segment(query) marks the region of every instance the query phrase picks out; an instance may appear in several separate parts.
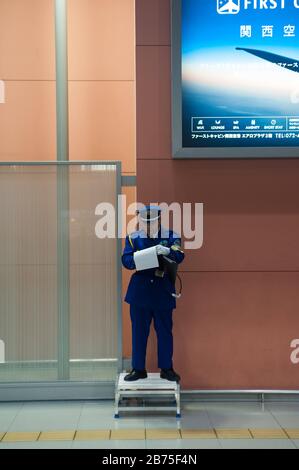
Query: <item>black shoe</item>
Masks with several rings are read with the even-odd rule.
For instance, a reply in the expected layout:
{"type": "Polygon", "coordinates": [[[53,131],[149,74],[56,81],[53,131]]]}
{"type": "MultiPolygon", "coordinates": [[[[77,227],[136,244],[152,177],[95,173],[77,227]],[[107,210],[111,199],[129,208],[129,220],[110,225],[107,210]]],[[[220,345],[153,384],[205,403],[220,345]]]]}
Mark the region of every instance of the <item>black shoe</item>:
{"type": "Polygon", "coordinates": [[[124,377],[124,380],[127,381],[135,381],[140,379],[144,379],[147,378],[147,374],[146,370],[139,370],[133,369],[129,374],[124,377]]]}
{"type": "Polygon", "coordinates": [[[179,382],[180,381],[180,377],[172,368],[170,369],[161,369],[160,377],[163,379],[167,379],[166,380],[179,382]]]}

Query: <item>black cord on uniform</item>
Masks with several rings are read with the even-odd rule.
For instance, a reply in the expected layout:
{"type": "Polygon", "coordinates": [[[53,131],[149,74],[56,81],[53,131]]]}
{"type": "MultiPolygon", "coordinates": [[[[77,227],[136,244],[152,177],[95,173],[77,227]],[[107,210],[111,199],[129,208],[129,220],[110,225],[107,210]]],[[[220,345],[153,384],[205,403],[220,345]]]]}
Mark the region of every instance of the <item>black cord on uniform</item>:
{"type": "Polygon", "coordinates": [[[178,276],[178,273],[176,277],[179,279],[180,285],[180,290],[178,294],[176,292],[171,294],[173,297],[177,298],[177,299],[181,297],[182,293],[182,281],[179,275],[178,276]]]}
{"type": "Polygon", "coordinates": [[[180,286],[179,295],[183,294],[182,293],[182,288],[183,284],[182,286],[182,280],[180,276],[178,275],[180,274],[177,274],[177,278],[179,279],[180,286]]]}

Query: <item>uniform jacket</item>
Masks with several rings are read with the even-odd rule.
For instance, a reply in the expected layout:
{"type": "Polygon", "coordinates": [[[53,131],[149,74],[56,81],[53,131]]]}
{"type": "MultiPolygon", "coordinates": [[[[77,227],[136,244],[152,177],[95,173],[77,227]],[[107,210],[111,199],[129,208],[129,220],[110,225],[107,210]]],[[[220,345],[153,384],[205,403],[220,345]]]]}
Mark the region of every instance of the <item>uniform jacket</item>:
{"type": "MultiPolygon", "coordinates": [[[[175,286],[171,283],[167,274],[162,278],[155,276],[156,268],[136,272],[132,275],[125,298],[125,301],[130,304],[159,310],[172,309],[176,307],[176,300],[172,295],[175,291],[175,286]]],[[[124,267],[130,270],[135,270],[134,256],[134,252],[138,250],[142,250],[156,245],[161,244],[170,248],[170,253],[168,257],[179,263],[183,262],[184,254],[181,249],[181,239],[175,232],[161,228],[156,238],[150,238],[146,236],[145,232],[141,231],[137,231],[126,237],[125,246],[122,257],[122,263],[124,267]]]]}

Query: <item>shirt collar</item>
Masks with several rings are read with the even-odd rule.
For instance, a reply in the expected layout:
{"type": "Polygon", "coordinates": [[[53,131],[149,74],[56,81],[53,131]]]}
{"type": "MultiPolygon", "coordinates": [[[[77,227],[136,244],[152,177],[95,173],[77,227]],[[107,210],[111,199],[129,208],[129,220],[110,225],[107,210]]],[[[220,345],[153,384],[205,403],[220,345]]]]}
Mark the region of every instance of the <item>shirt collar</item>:
{"type": "MultiPolygon", "coordinates": [[[[168,230],[163,227],[161,227],[161,229],[154,234],[150,239],[165,238],[169,238],[169,230],[168,230]]],[[[143,237],[148,238],[146,232],[142,229],[141,231],[143,235],[143,237]]]]}

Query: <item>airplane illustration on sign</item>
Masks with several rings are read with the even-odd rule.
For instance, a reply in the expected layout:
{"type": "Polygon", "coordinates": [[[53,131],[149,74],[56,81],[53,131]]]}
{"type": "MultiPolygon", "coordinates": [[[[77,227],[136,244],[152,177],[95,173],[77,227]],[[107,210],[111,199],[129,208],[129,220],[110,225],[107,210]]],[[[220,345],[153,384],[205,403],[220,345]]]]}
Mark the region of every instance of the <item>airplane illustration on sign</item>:
{"type": "Polygon", "coordinates": [[[236,47],[236,50],[244,51],[255,56],[272,63],[282,68],[284,68],[293,72],[299,73],[299,58],[298,60],[290,58],[276,54],[261,50],[256,49],[236,47]]]}
{"type": "Polygon", "coordinates": [[[217,12],[220,14],[235,14],[239,13],[240,9],[240,0],[217,0],[217,12]]]}

